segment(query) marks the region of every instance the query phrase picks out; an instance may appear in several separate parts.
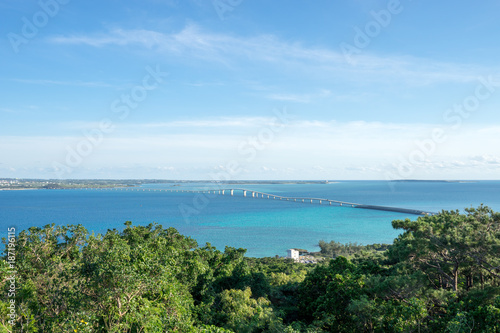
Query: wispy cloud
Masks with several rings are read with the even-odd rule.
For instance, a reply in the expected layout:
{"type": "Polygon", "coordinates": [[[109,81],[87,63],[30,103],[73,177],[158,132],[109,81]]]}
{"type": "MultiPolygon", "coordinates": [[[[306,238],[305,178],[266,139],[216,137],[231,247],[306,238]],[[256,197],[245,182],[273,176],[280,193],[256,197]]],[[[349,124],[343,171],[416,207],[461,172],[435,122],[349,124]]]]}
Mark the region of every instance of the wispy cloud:
{"type": "Polygon", "coordinates": [[[114,85],[102,82],[86,81],[88,82],[82,81],[63,81],[43,79],[11,79],[11,81],[29,84],[40,85],[58,85],[69,86],[92,87],[100,88],[104,87],[114,87],[114,85]]]}
{"type": "MultiPolygon", "coordinates": [[[[393,135],[402,135],[408,138],[418,138],[423,137],[438,125],[429,123],[394,123],[371,121],[353,121],[341,122],[334,120],[327,121],[321,120],[312,120],[294,119],[294,115],[289,113],[286,128],[298,133],[306,134],[315,133],[307,139],[313,140],[317,138],[321,139],[320,134],[334,135],[349,137],[386,137],[393,142],[393,135]]],[[[226,130],[257,129],[274,124],[277,120],[275,116],[259,117],[211,117],[195,119],[177,120],[161,122],[129,123],[118,124],[122,132],[133,131],[147,135],[151,129],[169,129],[180,128],[187,134],[194,130],[198,133],[202,133],[204,129],[210,132],[214,129],[226,130]]],[[[483,127],[471,128],[467,127],[463,129],[462,133],[457,133],[453,140],[457,140],[462,136],[468,138],[478,134],[481,138],[486,138],[500,131],[500,126],[485,126],[483,127]]],[[[100,126],[98,122],[89,122],[77,121],[60,123],[59,127],[68,129],[82,130],[100,126]]],[[[299,136],[297,140],[303,140],[299,136]]]]}
{"type": "Polygon", "coordinates": [[[486,68],[480,65],[468,64],[445,63],[423,58],[399,56],[365,54],[357,56],[357,66],[350,66],[345,60],[341,52],[336,48],[306,45],[302,43],[285,41],[273,35],[261,35],[249,37],[235,36],[227,34],[207,32],[197,25],[191,24],[178,32],[166,33],[149,30],[132,30],[116,29],[103,34],[59,36],[48,39],[51,43],[82,45],[86,45],[94,47],[103,47],[112,45],[142,47],[159,55],[166,54],[185,58],[190,57],[211,62],[237,64],[243,60],[264,62],[272,64],[280,63],[280,67],[311,74],[311,72],[330,75],[334,73],[349,78],[353,81],[358,81],[361,77],[365,80],[376,81],[388,80],[398,77],[412,84],[423,85],[438,82],[473,82],[479,74],[498,72],[498,68],[486,68]]]}
{"type": "MultiPolygon", "coordinates": [[[[141,161],[142,170],[158,170],[163,166],[167,172],[178,172],[179,178],[186,176],[195,169],[198,175],[231,160],[242,160],[243,175],[255,177],[262,173],[269,177],[278,179],[283,176],[299,179],[320,177],[321,178],[348,178],[382,179],[387,171],[397,167],[400,157],[405,157],[414,149],[417,141],[426,139],[426,133],[430,133],[436,125],[430,124],[407,124],[372,122],[351,122],[291,120],[281,132],[275,134],[272,140],[265,144],[259,141],[259,131],[272,121],[271,117],[235,117],[177,121],[161,123],[125,124],[118,126],[116,131],[106,136],[102,144],[86,160],[82,168],[118,170],[121,166],[130,164],[130,156],[134,156],[134,161],[141,161]],[[255,148],[256,158],[249,162],[244,159],[248,156],[241,152],[240,148],[255,148]],[[254,147],[249,142],[257,142],[254,147]]],[[[500,130],[498,126],[464,127],[463,131],[450,136],[447,142],[436,147],[436,153],[428,157],[416,167],[415,178],[471,178],[465,175],[477,175],[491,178],[500,177],[500,155],[492,155],[490,146],[500,146],[500,136],[491,136],[500,130]]],[[[44,136],[30,137],[0,136],[0,151],[11,167],[50,167],[52,161],[64,158],[64,151],[86,138],[82,136],[44,136]],[[23,151],[22,157],[18,152],[23,151]]],[[[80,127],[96,125],[81,123],[80,127]]]]}
{"type": "MultiPolygon", "coordinates": [[[[195,129],[230,129],[239,130],[243,128],[259,128],[274,123],[277,118],[269,117],[216,117],[210,118],[187,120],[178,120],[162,122],[140,123],[126,124],[128,123],[120,124],[119,127],[125,131],[133,131],[137,132],[144,131],[144,133],[152,129],[174,129],[179,128],[187,131],[195,129]]],[[[81,130],[99,127],[99,122],[91,122],[75,121],[73,122],[68,122],[60,123],[59,127],[66,129],[81,130]]]]}
{"type": "Polygon", "coordinates": [[[8,108],[0,108],[0,112],[13,113],[14,113],[16,112],[12,109],[8,108]]]}
{"type": "Polygon", "coordinates": [[[475,163],[480,164],[487,166],[492,166],[499,167],[500,169],[500,154],[499,156],[487,155],[481,155],[479,156],[475,156],[471,158],[471,161],[475,163]]]}
{"type": "MultiPolygon", "coordinates": [[[[470,174],[477,174],[477,170],[480,170],[484,172],[489,171],[500,171],[500,158],[493,156],[465,156],[456,158],[444,157],[441,156],[431,160],[429,159],[418,164],[418,168],[420,172],[431,173],[438,171],[447,171],[451,172],[462,171],[466,171],[470,174]],[[476,172],[469,173],[475,170],[476,172]]],[[[384,169],[387,171],[387,165],[380,169],[384,169]]],[[[396,165],[391,165],[391,167],[396,167],[396,165]]]]}
{"type": "Polygon", "coordinates": [[[229,118],[231,117],[226,118],[222,118],[214,119],[209,119],[176,121],[155,123],[143,124],[139,126],[146,128],[173,128],[171,127],[198,128],[200,127],[205,128],[232,128],[251,127],[262,126],[273,121],[273,118],[265,117],[251,117],[237,118],[239,117],[229,118]]]}
{"type": "Polygon", "coordinates": [[[266,97],[273,100],[292,102],[306,103],[310,102],[310,97],[309,95],[297,94],[271,94],[266,97]]]}
{"type": "Polygon", "coordinates": [[[309,94],[276,94],[278,93],[268,95],[267,98],[274,100],[283,101],[294,102],[305,103],[309,103],[312,101],[317,100],[315,99],[325,98],[331,95],[331,91],[325,89],[323,91],[322,89],[319,93],[309,94]]]}
{"type": "Polygon", "coordinates": [[[197,81],[195,82],[191,82],[185,83],[186,85],[191,86],[197,87],[216,86],[224,86],[225,84],[225,83],[218,81],[209,82],[201,81],[197,81]]]}

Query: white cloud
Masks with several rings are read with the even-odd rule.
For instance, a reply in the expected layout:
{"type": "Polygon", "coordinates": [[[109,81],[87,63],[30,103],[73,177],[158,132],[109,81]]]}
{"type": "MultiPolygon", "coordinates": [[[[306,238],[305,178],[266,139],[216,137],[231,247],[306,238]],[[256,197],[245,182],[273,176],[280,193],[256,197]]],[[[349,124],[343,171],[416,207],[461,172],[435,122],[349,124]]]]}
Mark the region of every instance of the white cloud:
{"type": "Polygon", "coordinates": [[[269,99],[281,101],[296,102],[302,103],[306,103],[310,102],[310,97],[309,95],[291,94],[271,94],[267,96],[269,99]]]}
{"type": "Polygon", "coordinates": [[[479,156],[475,156],[471,158],[471,161],[474,162],[474,166],[475,165],[491,166],[500,167],[500,156],[486,155],[481,155],[479,156]]]}
{"type": "Polygon", "coordinates": [[[211,119],[190,120],[180,121],[175,121],[143,124],[139,125],[140,127],[151,128],[161,128],[180,127],[187,128],[191,127],[214,128],[225,128],[230,127],[234,128],[245,127],[249,127],[262,126],[271,122],[275,119],[267,117],[221,117],[223,118],[211,119]]]}
{"type": "Polygon", "coordinates": [[[57,85],[70,86],[91,87],[95,87],[99,88],[106,87],[113,87],[115,86],[102,82],[87,81],[87,82],[78,80],[72,81],[46,80],[48,79],[12,79],[12,81],[17,82],[30,84],[43,85],[57,85]]]}
{"type": "MultiPolygon", "coordinates": [[[[253,178],[262,173],[267,178],[281,178],[312,179],[314,175],[322,179],[383,179],[386,172],[397,167],[400,158],[408,156],[416,147],[416,141],[425,139],[435,126],[431,124],[398,124],[371,122],[341,122],[303,121],[293,120],[281,131],[274,134],[271,140],[259,141],[259,132],[268,125],[268,118],[229,118],[167,123],[163,124],[166,129],[182,125],[182,133],[152,132],[151,127],[155,123],[124,127],[103,138],[102,144],[94,147],[92,151],[75,170],[110,170],[132,165],[135,170],[151,170],[152,174],[160,172],[175,172],[178,178],[198,173],[198,178],[207,178],[210,171],[227,169],[229,162],[236,161],[241,168],[240,178],[253,178]]],[[[451,135],[448,141],[437,146],[435,152],[415,166],[414,178],[458,178],[467,179],[500,176],[500,156],[491,155],[491,146],[500,146],[500,137],[491,135],[500,129],[494,126],[482,127],[464,127],[461,132],[451,135]]],[[[0,149],[4,161],[9,163],[1,169],[42,168],[49,171],[54,160],[63,164],[69,148],[74,149],[86,138],[82,137],[26,137],[6,136],[0,137],[0,149]]],[[[45,176],[50,177],[50,171],[45,176]]]]}
{"type": "Polygon", "coordinates": [[[332,93],[328,90],[324,89],[317,93],[307,94],[282,94],[276,93],[268,95],[267,98],[274,100],[283,101],[295,102],[304,103],[308,103],[312,101],[317,99],[329,97],[332,93]]]}
{"type": "MultiPolygon", "coordinates": [[[[279,68],[300,71],[302,75],[337,75],[354,82],[391,82],[395,77],[410,84],[423,85],[439,82],[475,82],[478,75],[497,73],[499,68],[486,68],[482,66],[439,62],[429,59],[398,56],[381,56],[365,53],[357,57],[357,66],[351,66],[338,49],[306,45],[302,43],[284,41],[273,35],[263,35],[247,37],[207,32],[197,25],[191,24],[179,31],[170,33],[148,30],[134,30],[116,29],[105,33],[89,35],[77,35],[52,37],[48,40],[53,43],[79,45],[86,45],[94,47],[117,46],[133,46],[135,51],[141,47],[148,51],[148,56],[154,53],[160,56],[167,54],[181,59],[192,58],[229,65],[258,61],[273,65],[280,64],[279,68]]],[[[281,98],[286,98],[288,94],[283,94],[281,98]]],[[[280,98],[280,94],[273,97],[280,98]]]]}
{"type": "MultiPolygon", "coordinates": [[[[170,133],[167,131],[174,131],[177,133],[193,133],[193,131],[206,133],[207,134],[222,130],[227,132],[232,132],[247,131],[253,129],[259,129],[266,126],[270,126],[274,124],[278,121],[276,117],[214,117],[210,118],[187,120],[178,120],[162,122],[140,123],[118,123],[114,124],[117,128],[117,132],[123,133],[123,135],[132,136],[155,133],[163,134],[170,133]]],[[[75,121],[73,122],[66,122],[58,124],[56,128],[86,131],[93,129],[98,129],[101,122],[93,122],[75,121]]]]}

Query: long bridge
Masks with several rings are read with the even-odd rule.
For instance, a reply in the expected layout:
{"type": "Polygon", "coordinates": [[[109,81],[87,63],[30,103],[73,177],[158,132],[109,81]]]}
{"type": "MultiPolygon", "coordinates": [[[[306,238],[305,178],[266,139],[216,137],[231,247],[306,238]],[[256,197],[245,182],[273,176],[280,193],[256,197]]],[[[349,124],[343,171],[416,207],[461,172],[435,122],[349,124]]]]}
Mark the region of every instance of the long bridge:
{"type": "Polygon", "coordinates": [[[395,207],[376,205],[372,205],[349,202],[324,198],[302,197],[290,197],[241,188],[213,189],[194,190],[180,189],[156,189],[148,188],[126,187],[122,187],[118,188],[82,188],[85,190],[99,190],[104,191],[108,190],[121,191],[163,192],[194,193],[212,194],[217,195],[225,195],[234,196],[240,194],[240,196],[246,197],[266,199],[288,201],[324,205],[330,205],[366,209],[396,212],[415,215],[434,215],[438,213],[414,209],[395,207]]]}

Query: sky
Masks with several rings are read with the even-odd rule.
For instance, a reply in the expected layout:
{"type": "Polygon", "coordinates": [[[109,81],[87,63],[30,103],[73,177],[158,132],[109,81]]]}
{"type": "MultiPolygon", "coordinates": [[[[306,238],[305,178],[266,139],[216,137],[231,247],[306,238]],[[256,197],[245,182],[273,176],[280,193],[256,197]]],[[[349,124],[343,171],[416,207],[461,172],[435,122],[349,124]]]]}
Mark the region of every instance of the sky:
{"type": "Polygon", "coordinates": [[[293,0],[108,0],[104,1],[48,0],[33,1],[4,0],[0,1],[0,178],[146,178],[204,180],[284,179],[355,180],[378,179],[500,179],[500,45],[498,41],[500,4],[497,0],[472,1],[376,0],[313,1],[293,0]]]}

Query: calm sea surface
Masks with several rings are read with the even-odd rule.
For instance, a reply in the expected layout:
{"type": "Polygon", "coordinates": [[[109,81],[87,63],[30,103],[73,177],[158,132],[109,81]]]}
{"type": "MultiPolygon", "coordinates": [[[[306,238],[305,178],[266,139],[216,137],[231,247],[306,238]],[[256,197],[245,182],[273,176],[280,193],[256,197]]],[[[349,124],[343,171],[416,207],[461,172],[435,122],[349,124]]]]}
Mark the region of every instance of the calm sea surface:
{"type": "MultiPolygon", "coordinates": [[[[288,248],[304,248],[311,251],[318,250],[318,240],[363,243],[390,243],[400,232],[391,228],[391,221],[395,219],[417,219],[415,215],[361,209],[246,197],[242,197],[241,192],[234,196],[211,195],[157,191],[161,189],[177,189],[196,190],[211,187],[203,183],[189,183],[174,187],[170,184],[144,185],[134,190],[46,190],[0,191],[0,224],[4,230],[0,230],[0,237],[6,237],[8,227],[15,226],[17,230],[54,223],[59,224],[83,224],[90,232],[103,233],[108,229],[123,229],[125,221],[129,220],[138,225],[156,222],[166,227],[174,227],[180,232],[197,240],[199,245],[209,242],[221,250],[226,246],[247,248],[247,256],[260,257],[264,256],[285,255],[288,248]]],[[[435,212],[476,207],[482,203],[500,212],[500,181],[460,182],[402,182],[390,183],[382,181],[345,181],[337,183],[313,184],[232,185],[226,188],[244,188],[284,196],[324,198],[359,203],[418,209],[435,212]]]]}

